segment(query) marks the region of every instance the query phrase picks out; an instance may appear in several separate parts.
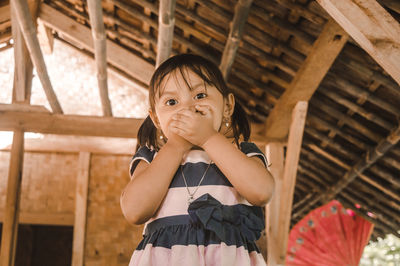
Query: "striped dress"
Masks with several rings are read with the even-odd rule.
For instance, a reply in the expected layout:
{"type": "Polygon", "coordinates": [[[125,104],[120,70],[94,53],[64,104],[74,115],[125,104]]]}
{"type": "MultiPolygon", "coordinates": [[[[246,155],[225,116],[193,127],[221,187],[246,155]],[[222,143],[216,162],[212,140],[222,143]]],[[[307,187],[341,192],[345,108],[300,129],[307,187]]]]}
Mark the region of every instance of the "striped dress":
{"type": "MultiPolygon", "coordinates": [[[[199,150],[190,150],[183,159],[180,167],[173,178],[166,196],[157,212],[145,225],[142,239],[131,258],[129,266],[139,265],[182,266],[180,265],[199,266],[267,265],[264,260],[255,243],[264,228],[264,219],[261,207],[253,206],[240,195],[213,162],[208,169],[204,178],[194,196],[194,200],[189,206],[188,199],[188,193],[181,170],[186,178],[187,184],[191,193],[196,189],[204,172],[207,168],[210,160],[205,151],[199,150]]],[[[143,145],[134,156],[130,165],[130,171],[131,177],[140,159],[150,163],[158,153],[143,145]]],[[[239,149],[248,156],[258,156],[266,166],[267,162],[264,155],[255,144],[248,142],[242,142],[239,149]]],[[[252,177],[247,177],[250,183],[252,177]]]]}

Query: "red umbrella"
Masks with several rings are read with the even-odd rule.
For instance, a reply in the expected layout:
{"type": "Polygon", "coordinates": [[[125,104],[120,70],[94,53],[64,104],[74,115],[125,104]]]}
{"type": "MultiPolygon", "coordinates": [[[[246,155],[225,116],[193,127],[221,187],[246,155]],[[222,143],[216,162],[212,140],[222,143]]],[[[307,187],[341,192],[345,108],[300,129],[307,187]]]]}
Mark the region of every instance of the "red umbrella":
{"type": "Polygon", "coordinates": [[[288,243],[286,265],[329,266],[345,265],[348,266],[358,266],[363,250],[369,239],[373,229],[372,223],[356,215],[353,211],[345,209],[338,201],[334,200],[329,203],[312,211],[294,226],[290,232],[288,243]]]}

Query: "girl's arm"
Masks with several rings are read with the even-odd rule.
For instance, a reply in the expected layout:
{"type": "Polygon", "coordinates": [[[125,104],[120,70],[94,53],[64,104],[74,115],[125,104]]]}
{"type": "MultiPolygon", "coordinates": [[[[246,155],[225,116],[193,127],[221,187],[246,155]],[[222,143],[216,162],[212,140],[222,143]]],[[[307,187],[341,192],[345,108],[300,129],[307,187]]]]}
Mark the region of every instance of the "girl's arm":
{"type": "Polygon", "coordinates": [[[145,222],[153,216],[159,207],[167,192],[171,181],[181,162],[181,160],[185,152],[192,146],[187,143],[183,143],[184,140],[177,141],[169,140],[159,151],[152,162],[149,164],[141,160],[135,169],[134,176],[124,189],[121,196],[120,203],[123,214],[128,221],[134,224],[141,224],[145,222]]]}
{"type": "Polygon", "coordinates": [[[272,196],[274,189],[274,179],[270,173],[259,158],[255,157],[248,157],[229,141],[226,137],[219,133],[216,133],[209,138],[202,146],[209,156],[240,194],[253,205],[262,206],[266,204],[272,196]]]}

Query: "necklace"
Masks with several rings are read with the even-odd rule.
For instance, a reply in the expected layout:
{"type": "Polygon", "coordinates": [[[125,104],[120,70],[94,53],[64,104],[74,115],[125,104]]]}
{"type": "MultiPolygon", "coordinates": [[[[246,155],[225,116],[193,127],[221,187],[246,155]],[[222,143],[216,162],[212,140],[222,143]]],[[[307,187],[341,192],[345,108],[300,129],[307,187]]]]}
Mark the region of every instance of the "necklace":
{"type": "Polygon", "coordinates": [[[192,203],[194,200],[194,195],[197,191],[203,180],[212,162],[211,160],[207,167],[200,180],[199,183],[193,192],[190,192],[189,188],[187,184],[186,178],[185,178],[183,170],[183,166],[181,166],[181,174],[185,184],[188,194],[188,204],[192,203]]]}

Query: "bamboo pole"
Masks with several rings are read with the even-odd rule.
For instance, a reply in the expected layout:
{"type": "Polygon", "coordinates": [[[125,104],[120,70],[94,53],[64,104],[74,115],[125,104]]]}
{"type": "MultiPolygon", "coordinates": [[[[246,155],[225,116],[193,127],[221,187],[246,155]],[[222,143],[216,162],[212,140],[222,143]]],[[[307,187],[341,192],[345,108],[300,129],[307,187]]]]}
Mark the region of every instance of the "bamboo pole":
{"type": "Polygon", "coordinates": [[[24,132],[20,130],[16,130],[14,133],[13,142],[12,146],[8,179],[6,202],[4,213],[4,220],[2,230],[1,250],[0,257],[0,266],[13,266],[15,259],[17,237],[18,231],[18,227],[20,203],[20,198],[23,166],[24,146],[24,132]]]}
{"type": "Polygon", "coordinates": [[[249,11],[253,0],[239,0],[235,7],[235,14],[233,20],[231,24],[230,31],[228,37],[222,56],[220,66],[221,71],[225,80],[227,80],[231,70],[242,36],[245,23],[246,23],[249,11]]]}
{"type": "Polygon", "coordinates": [[[93,39],[95,59],[96,63],[97,77],[101,102],[104,116],[112,116],[112,109],[109,97],[107,81],[107,65],[106,42],[106,36],[103,18],[102,10],[101,1],[97,0],[88,0],[88,8],[91,27],[93,39]]]}
{"type": "Polygon", "coordinates": [[[23,102],[29,104],[30,102],[31,89],[33,73],[33,67],[32,62],[29,56],[29,52],[26,46],[20,27],[19,27],[14,8],[12,6],[14,5],[14,1],[11,1],[10,4],[12,30],[12,34],[14,42],[14,73],[13,96],[13,102],[23,102]]]}
{"type": "Polygon", "coordinates": [[[175,10],[176,0],[161,0],[159,8],[158,34],[157,45],[157,51],[156,68],[164,61],[169,58],[172,48],[172,44],[175,22],[175,10]]]}
{"type": "Polygon", "coordinates": [[[55,113],[63,113],[62,109],[57,98],[50,81],[41,49],[39,43],[31,14],[30,14],[27,2],[23,0],[13,0],[13,8],[16,14],[17,19],[22,32],[33,63],[35,67],[52,110],[55,113]]]}

